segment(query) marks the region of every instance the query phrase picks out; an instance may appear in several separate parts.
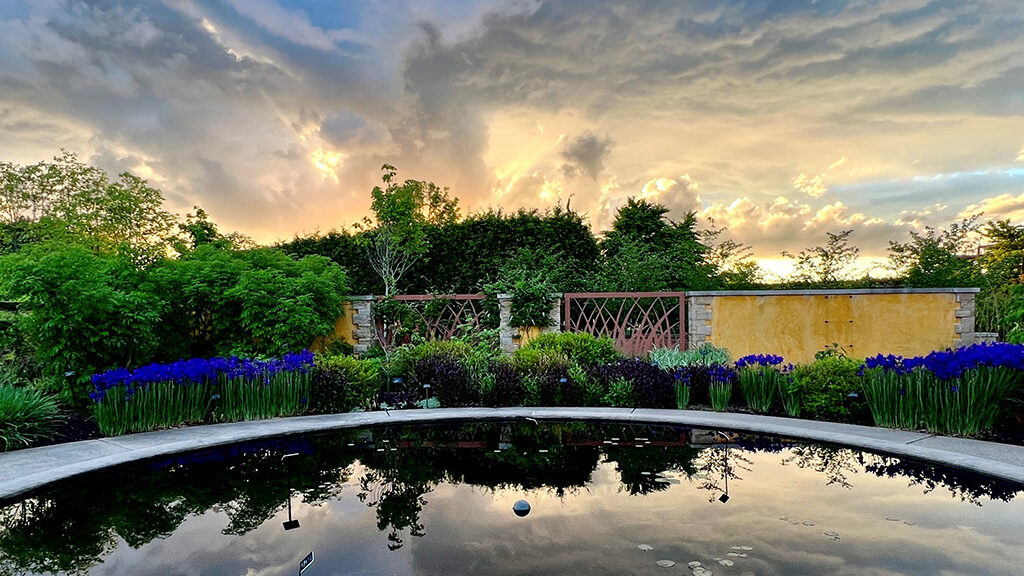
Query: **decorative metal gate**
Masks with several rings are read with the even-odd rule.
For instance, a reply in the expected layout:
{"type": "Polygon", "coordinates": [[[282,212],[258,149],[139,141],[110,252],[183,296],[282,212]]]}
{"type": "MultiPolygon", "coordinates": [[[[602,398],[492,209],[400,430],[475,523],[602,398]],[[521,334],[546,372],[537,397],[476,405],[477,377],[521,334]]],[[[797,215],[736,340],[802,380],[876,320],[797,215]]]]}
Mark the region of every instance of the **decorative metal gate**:
{"type": "Polygon", "coordinates": [[[686,348],[685,312],[685,292],[633,292],[615,293],[564,293],[564,331],[583,332],[612,338],[621,352],[633,356],[642,355],[655,348],[672,347],[686,348]]]}
{"type": "Polygon", "coordinates": [[[405,333],[405,337],[399,336],[400,340],[407,340],[411,331],[429,340],[447,340],[459,334],[461,330],[479,331],[482,327],[483,303],[485,296],[481,294],[455,294],[451,295],[397,295],[393,299],[408,306],[408,314],[403,314],[399,321],[398,329],[385,330],[378,318],[378,334],[387,334],[387,344],[400,344],[404,342],[393,342],[394,332],[405,333]]]}

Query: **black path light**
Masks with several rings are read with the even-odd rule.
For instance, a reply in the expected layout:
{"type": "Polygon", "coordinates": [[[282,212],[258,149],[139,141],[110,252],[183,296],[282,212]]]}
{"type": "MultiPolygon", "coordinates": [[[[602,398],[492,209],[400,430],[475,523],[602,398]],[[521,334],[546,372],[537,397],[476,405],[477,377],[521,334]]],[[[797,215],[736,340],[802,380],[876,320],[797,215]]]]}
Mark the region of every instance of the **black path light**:
{"type": "Polygon", "coordinates": [[[296,529],[300,527],[299,521],[292,518],[291,493],[291,481],[290,466],[284,463],[285,459],[292,457],[298,456],[298,453],[290,453],[282,456],[281,461],[285,465],[287,478],[287,498],[288,520],[283,523],[283,526],[286,531],[296,529]]]}

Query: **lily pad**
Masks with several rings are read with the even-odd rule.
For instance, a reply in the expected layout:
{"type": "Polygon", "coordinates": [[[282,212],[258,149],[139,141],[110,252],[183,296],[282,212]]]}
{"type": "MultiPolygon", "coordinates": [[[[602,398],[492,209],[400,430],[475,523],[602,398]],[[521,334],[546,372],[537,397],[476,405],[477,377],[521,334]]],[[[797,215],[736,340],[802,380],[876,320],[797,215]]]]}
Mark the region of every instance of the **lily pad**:
{"type": "Polygon", "coordinates": [[[801,523],[803,524],[802,525],[811,527],[815,526],[815,523],[811,521],[805,521],[801,523]]]}
{"type": "Polygon", "coordinates": [[[648,544],[640,544],[636,546],[638,547],[637,548],[643,551],[649,551],[653,550],[653,546],[652,546],[648,544]]]}
{"type": "Polygon", "coordinates": [[[702,563],[698,561],[692,561],[688,563],[688,566],[691,570],[697,568],[702,567],[702,563]]]}
{"type": "Polygon", "coordinates": [[[752,547],[743,545],[735,545],[730,547],[731,550],[752,551],[753,549],[752,547]]]}
{"type": "Polygon", "coordinates": [[[744,553],[733,552],[729,552],[728,554],[727,552],[727,556],[740,558],[744,558],[748,557],[748,554],[744,553]]]}
{"type": "Polygon", "coordinates": [[[670,560],[660,560],[656,562],[657,565],[662,567],[667,568],[674,566],[676,564],[674,561],[670,560]]]}
{"type": "Polygon", "coordinates": [[[721,559],[717,561],[720,565],[727,566],[732,566],[734,565],[734,561],[729,559],[721,559]]]}

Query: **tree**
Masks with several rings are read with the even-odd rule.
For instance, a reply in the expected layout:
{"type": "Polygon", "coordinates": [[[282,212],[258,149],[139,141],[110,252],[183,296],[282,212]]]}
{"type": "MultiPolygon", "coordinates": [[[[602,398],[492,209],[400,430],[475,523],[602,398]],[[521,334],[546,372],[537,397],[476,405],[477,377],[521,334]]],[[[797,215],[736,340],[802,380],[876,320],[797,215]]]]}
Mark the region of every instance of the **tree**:
{"type": "Polygon", "coordinates": [[[796,281],[804,283],[813,283],[823,287],[838,287],[842,281],[848,278],[850,273],[850,268],[855,262],[859,254],[859,248],[849,244],[849,237],[853,233],[852,229],[836,233],[826,232],[828,240],[824,246],[815,246],[801,251],[797,256],[783,250],[782,255],[793,259],[797,262],[793,275],[796,281]]]}
{"type": "Polygon", "coordinates": [[[902,243],[889,241],[889,252],[890,268],[905,279],[906,285],[910,287],[948,287],[977,286],[978,280],[976,270],[971,260],[964,257],[975,245],[969,236],[978,229],[977,215],[952,224],[946,230],[938,230],[926,226],[924,235],[911,230],[909,242],[902,243]]]}
{"type": "MultiPolygon", "coordinates": [[[[376,228],[367,231],[363,238],[367,256],[371,266],[384,282],[384,296],[390,297],[397,293],[398,283],[411,266],[426,253],[429,246],[424,228],[428,224],[443,225],[457,221],[459,212],[456,199],[449,199],[447,189],[442,189],[431,183],[413,180],[406,180],[400,184],[396,180],[397,170],[393,165],[383,164],[382,180],[386,187],[375,186],[371,193],[372,200],[371,207],[376,219],[376,228]]],[[[369,229],[370,222],[366,221],[365,226],[369,229]]]]}
{"type": "Polygon", "coordinates": [[[162,209],[163,198],[160,191],[148,185],[145,180],[126,172],[119,175],[117,180],[112,180],[101,169],[83,164],[74,153],[63,151],[51,161],[24,166],[7,163],[0,164],[0,215],[5,225],[33,222],[34,238],[75,238],[98,252],[123,252],[138,262],[150,262],[162,256],[167,245],[166,241],[175,217],[162,209]]]}
{"type": "Polygon", "coordinates": [[[1017,284],[1024,283],[1024,226],[1010,224],[1009,220],[989,221],[982,231],[985,241],[979,256],[979,262],[984,272],[998,282],[1008,284],[1017,284]]]}
{"type": "Polygon", "coordinates": [[[48,242],[31,246],[17,253],[0,258],[0,292],[6,297],[23,301],[28,314],[18,315],[18,327],[35,349],[37,357],[48,370],[48,375],[61,375],[73,371],[84,384],[92,373],[120,366],[128,366],[151,359],[158,346],[154,330],[162,309],[162,303],[140,287],[140,273],[125,256],[95,254],[89,247],[48,242]]]}
{"type": "Polygon", "coordinates": [[[718,286],[714,266],[707,261],[708,248],[702,241],[694,212],[688,212],[679,222],[666,218],[669,210],[666,206],[631,197],[618,211],[611,230],[606,233],[601,245],[605,258],[603,270],[597,279],[599,288],[612,291],[631,290],[675,290],[710,289],[718,286]]]}
{"type": "Polygon", "coordinates": [[[220,233],[215,223],[209,219],[208,213],[198,206],[194,206],[194,213],[187,214],[185,222],[179,222],[177,226],[179,230],[178,235],[171,240],[172,246],[179,255],[194,251],[200,246],[209,245],[219,249],[240,250],[246,250],[255,248],[256,244],[251,238],[238,232],[233,232],[226,235],[220,233]]]}
{"type": "Polygon", "coordinates": [[[723,287],[731,289],[751,289],[763,285],[763,271],[757,262],[753,259],[752,247],[728,238],[716,242],[719,236],[725,231],[725,227],[716,227],[714,220],[709,218],[709,228],[701,232],[703,243],[708,247],[705,259],[708,264],[714,267],[714,273],[719,279],[723,287]]]}

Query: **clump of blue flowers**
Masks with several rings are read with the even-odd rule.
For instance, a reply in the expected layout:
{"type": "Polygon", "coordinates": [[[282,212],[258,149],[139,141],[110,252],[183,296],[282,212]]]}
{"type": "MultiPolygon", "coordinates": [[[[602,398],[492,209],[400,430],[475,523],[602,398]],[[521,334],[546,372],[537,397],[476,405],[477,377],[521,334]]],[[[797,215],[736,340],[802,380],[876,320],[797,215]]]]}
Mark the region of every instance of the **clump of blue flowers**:
{"type": "Polygon", "coordinates": [[[962,435],[972,435],[993,428],[999,412],[999,406],[1019,384],[1024,366],[1024,344],[990,343],[932,352],[926,356],[910,357],[879,355],[865,360],[860,372],[865,376],[865,393],[876,425],[913,429],[922,427],[935,432],[962,435]]]}
{"type": "Polygon", "coordinates": [[[755,412],[766,413],[771,411],[777,395],[781,396],[788,413],[795,415],[799,414],[799,398],[793,398],[794,391],[789,374],[792,370],[792,365],[784,365],[785,360],[782,356],[769,354],[753,354],[739,358],[735,363],[738,370],[738,381],[748,407],[755,412]],[[794,413],[793,405],[797,406],[794,413]]]}
{"type": "Polygon", "coordinates": [[[776,366],[780,365],[784,362],[784,358],[782,356],[767,354],[753,354],[739,358],[735,363],[737,368],[742,368],[750,366],[776,366]]]}
{"type": "Polygon", "coordinates": [[[270,359],[253,359],[236,357],[201,359],[184,359],[169,363],[154,363],[131,370],[120,368],[93,375],[91,397],[95,404],[96,417],[102,432],[108,436],[213,420],[246,420],[302,413],[308,403],[309,387],[309,373],[314,363],[313,353],[305,350],[270,359]]]}

